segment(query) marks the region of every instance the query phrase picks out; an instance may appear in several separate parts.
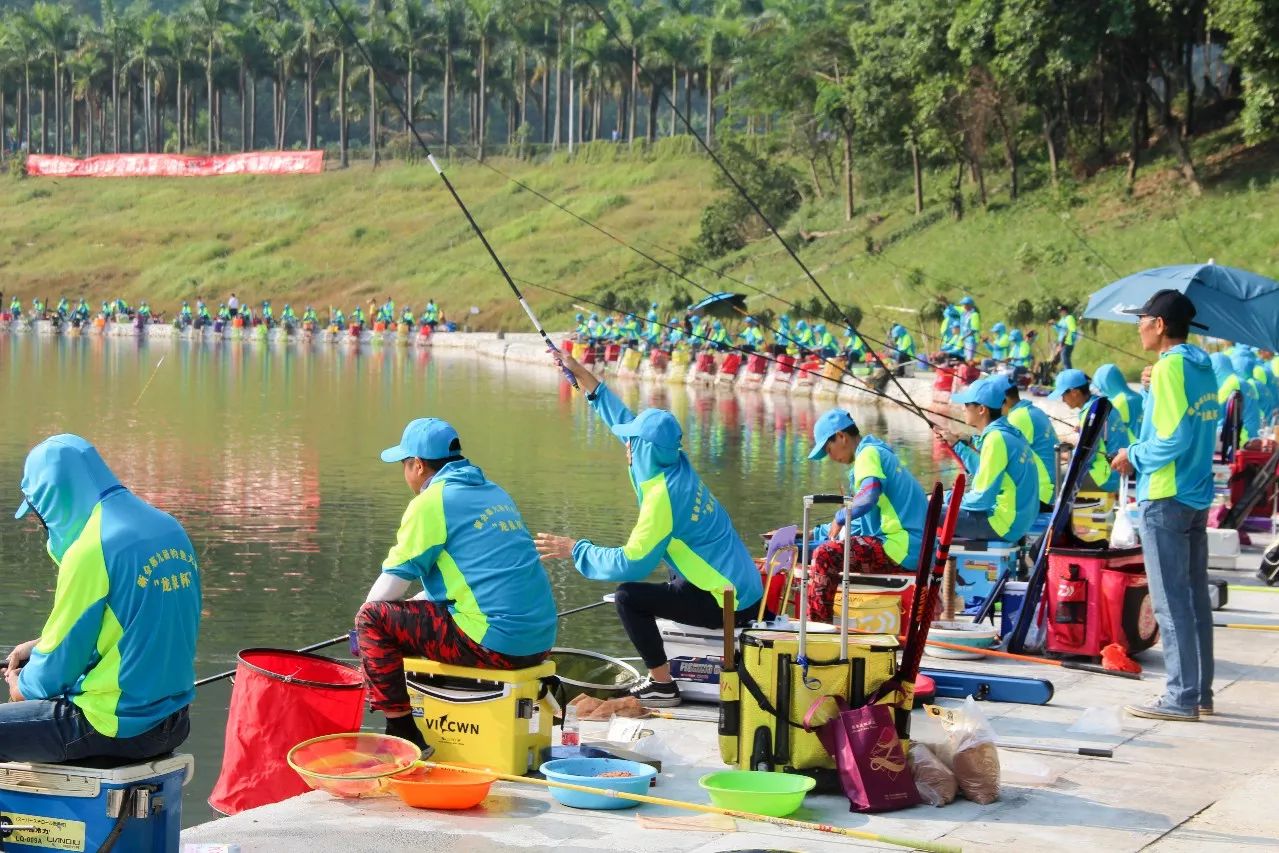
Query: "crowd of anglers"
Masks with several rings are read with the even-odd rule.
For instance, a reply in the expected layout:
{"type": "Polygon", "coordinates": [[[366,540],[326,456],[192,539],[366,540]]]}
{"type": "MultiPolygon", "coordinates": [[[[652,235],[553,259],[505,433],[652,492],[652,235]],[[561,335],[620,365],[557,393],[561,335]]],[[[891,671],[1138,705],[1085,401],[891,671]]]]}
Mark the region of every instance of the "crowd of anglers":
{"type": "MultiPolygon", "coordinates": [[[[178,329],[210,329],[218,333],[228,328],[263,327],[268,329],[281,328],[287,332],[327,330],[357,334],[365,330],[383,330],[395,328],[433,330],[448,324],[446,316],[433,299],[429,299],[418,313],[408,304],[397,309],[394,299],[388,297],[381,301],[370,299],[366,306],[356,304],[349,313],[331,305],[321,313],[308,304],[300,314],[287,302],[278,313],[269,300],[262,300],[257,309],[233,293],[214,309],[201,295],[193,301],[183,300],[168,322],[178,329]]],[[[9,321],[47,321],[59,326],[78,328],[93,323],[127,323],[142,328],[150,324],[166,322],[166,313],[154,310],[146,299],[134,306],[122,298],[103,301],[96,313],[83,297],[74,304],[64,296],[53,306],[41,298],[34,299],[28,309],[19,297],[13,295],[0,318],[9,321]]],[[[1,292],[0,305],[5,304],[1,292]]]]}
{"type": "MultiPolygon", "coordinates": [[[[577,313],[574,330],[576,340],[595,346],[614,344],[635,349],[672,351],[678,348],[724,352],[731,350],[800,357],[812,354],[824,359],[841,357],[851,364],[871,361],[872,348],[854,327],[845,324],[829,327],[822,321],[793,320],[789,314],[781,314],[774,329],[766,329],[754,316],[744,315],[739,330],[730,330],[731,323],[695,312],[672,315],[662,322],[658,303],[653,302],[644,318],[632,313],[577,313]]],[[[980,311],[971,296],[965,296],[953,304],[939,297],[941,319],[934,342],[936,358],[990,365],[1005,364],[1017,371],[1029,371],[1033,365],[1037,331],[1010,327],[997,321],[984,333],[980,311]]],[[[1052,360],[1070,369],[1072,353],[1079,338],[1078,321],[1067,306],[1061,305],[1058,320],[1049,325],[1056,337],[1052,360]]],[[[888,329],[885,354],[900,364],[916,359],[923,350],[907,327],[898,322],[888,329]]]]}

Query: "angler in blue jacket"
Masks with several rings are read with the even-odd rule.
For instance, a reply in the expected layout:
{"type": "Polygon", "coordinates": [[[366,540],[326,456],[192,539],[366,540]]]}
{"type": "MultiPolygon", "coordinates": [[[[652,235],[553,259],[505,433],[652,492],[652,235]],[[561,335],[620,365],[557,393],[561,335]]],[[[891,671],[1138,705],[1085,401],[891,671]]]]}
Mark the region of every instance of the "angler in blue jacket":
{"type": "Polygon", "coordinates": [[[835,462],[850,466],[849,481],[854,498],[846,535],[819,546],[813,556],[808,598],[809,618],[822,622],[831,621],[834,595],[841,580],[845,546],[851,548],[850,569],[863,574],[914,572],[918,565],[928,501],[920,485],[901,463],[891,447],[874,436],[862,435],[851,415],[843,409],[833,409],[823,414],[813,427],[814,445],[808,457],[811,461],[829,457],[835,462]]]}
{"type": "Polygon", "coordinates": [[[1220,352],[1210,354],[1210,363],[1218,387],[1217,398],[1219,411],[1218,432],[1224,429],[1228,403],[1233,394],[1239,393],[1242,409],[1240,421],[1241,427],[1238,439],[1241,445],[1259,434],[1260,424],[1259,409],[1254,388],[1246,383],[1235,369],[1230,356],[1220,352]]]}
{"type": "MultiPolygon", "coordinates": [[[[1119,477],[1110,467],[1110,459],[1115,451],[1128,446],[1127,433],[1119,413],[1113,406],[1108,414],[1107,419],[1091,458],[1086,461],[1085,469],[1091,478],[1096,489],[1103,492],[1116,492],[1119,487],[1119,477]]],[[[1097,397],[1092,387],[1093,383],[1082,370],[1072,368],[1061,371],[1056,377],[1054,391],[1049,395],[1049,399],[1060,399],[1069,407],[1078,411],[1080,430],[1094,401],[1097,397]]]]}
{"type": "Polygon", "coordinates": [[[145,760],[171,751],[185,741],[190,729],[187,709],[194,696],[194,661],[201,610],[200,574],[194,548],[179,522],[127,491],[87,440],[65,433],[45,440],[27,455],[21,487],[23,499],[15,517],[31,514],[47,529],[49,554],[59,569],[52,610],[39,638],[17,646],[5,662],[11,703],[0,706],[0,761],[66,762],[99,757],[145,760]]]}
{"type": "MultiPolygon", "coordinates": [[[[969,485],[963,496],[954,536],[965,539],[1018,541],[1029,531],[1040,510],[1039,478],[1031,448],[1020,431],[1001,415],[1006,396],[1007,382],[1003,377],[986,377],[953,395],[952,402],[964,404],[967,424],[982,431],[974,441],[974,448],[966,448],[962,443],[955,445],[971,477],[969,485]]],[[[953,443],[953,435],[943,434],[944,439],[953,443]]]]}
{"type": "Polygon", "coordinates": [[[1192,722],[1213,711],[1213,618],[1208,579],[1207,519],[1214,492],[1212,468],[1218,416],[1217,386],[1207,353],[1186,342],[1190,330],[1196,310],[1190,299],[1175,290],[1161,290],[1133,313],[1139,316],[1138,330],[1144,350],[1160,353],[1157,362],[1143,373],[1143,384],[1149,384],[1148,406],[1138,442],[1116,454],[1111,466],[1122,474],[1137,472],[1137,497],[1141,513],[1140,530],[1149,584],[1165,659],[1166,687],[1163,695],[1150,703],[1127,706],[1128,712],[1138,717],[1192,722]]]}
{"type": "Polygon", "coordinates": [[[1114,452],[1135,442],[1140,434],[1144,408],[1141,395],[1131,390],[1120,369],[1111,362],[1100,366],[1094,374],[1092,383],[1099,393],[1108,399],[1123,425],[1122,442],[1109,447],[1110,451],[1114,452]]]}
{"type": "Polygon", "coordinates": [[[536,538],[537,550],[546,558],[571,558],[576,568],[585,578],[621,582],[614,600],[624,628],[649,670],[649,678],[630,692],[646,706],[672,706],[680,703],[680,692],[671,677],[668,658],[656,624],[657,617],[706,628],[721,626],[725,588],[733,588],[737,625],[747,625],[753,619],[764,591],[760,574],[724,508],[693,469],[681,448],[682,430],[676,418],[665,410],[647,409],[635,417],[617,397],[577,361],[561,354],[565,366],[573,373],[598,416],[626,446],[630,478],[639,501],[639,517],[625,546],[604,547],[587,540],[539,533],[536,538]],[[640,583],[664,562],[673,570],[666,583],[640,583]]]}
{"type": "Polygon", "coordinates": [[[356,619],[362,665],[371,691],[371,706],[386,716],[386,733],[413,741],[430,752],[411,715],[403,668],[405,655],[476,668],[508,670],[535,666],[547,657],[556,637],[557,618],[550,584],[513,498],[462,455],[460,439],[451,424],[436,418],[421,418],[408,423],[398,444],[381,452],[382,462],[402,464],[406,483],[415,494],[402,518],[396,540],[356,619]],[[421,583],[424,590],[412,600],[402,600],[414,580],[421,583]]]}

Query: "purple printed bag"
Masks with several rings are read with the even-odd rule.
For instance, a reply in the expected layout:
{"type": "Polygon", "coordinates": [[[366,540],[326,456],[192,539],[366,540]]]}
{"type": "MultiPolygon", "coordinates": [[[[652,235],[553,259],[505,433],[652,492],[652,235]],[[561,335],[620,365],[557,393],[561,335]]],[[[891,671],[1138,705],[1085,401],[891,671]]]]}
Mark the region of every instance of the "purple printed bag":
{"type": "MultiPolygon", "coordinates": [[[[871,703],[852,709],[842,697],[833,697],[840,712],[817,729],[819,739],[836,764],[841,786],[850,802],[850,812],[879,812],[897,810],[921,803],[904,750],[896,729],[891,706],[871,703]]],[[[805,729],[810,730],[811,717],[823,702],[819,701],[809,708],[804,720],[805,729]]]]}

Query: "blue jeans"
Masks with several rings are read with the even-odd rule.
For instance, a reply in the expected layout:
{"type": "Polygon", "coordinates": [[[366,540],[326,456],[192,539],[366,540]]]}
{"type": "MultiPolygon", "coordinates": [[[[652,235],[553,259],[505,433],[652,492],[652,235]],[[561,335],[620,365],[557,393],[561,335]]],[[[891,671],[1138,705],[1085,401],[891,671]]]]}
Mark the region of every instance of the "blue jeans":
{"type": "Polygon", "coordinates": [[[955,538],[963,539],[1000,541],[1004,538],[994,531],[990,524],[989,517],[985,513],[961,509],[957,515],[954,533],[955,538]]]}
{"type": "Polygon", "coordinates": [[[174,713],[147,732],[128,738],[112,738],[95,731],[80,709],[66,698],[51,700],[31,700],[0,705],[0,761],[18,761],[38,763],[55,763],[72,762],[90,758],[115,758],[141,761],[171,752],[185,741],[191,729],[186,707],[174,713]]]}
{"type": "Polygon", "coordinates": [[[1165,705],[1188,712],[1213,703],[1212,683],[1214,672],[1213,645],[1213,621],[1208,579],[1208,554],[1206,532],[1208,511],[1194,509],[1172,498],[1143,501],[1140,506],[1140,530],[1150,591],[1159,628],[1166,669],[1165,705]]]}
{"type": "Polygon", "coordinates": [[[1063,344],[1061,352],[1061,358],[1064,369],[1072,369],[1073,367],[1071,360],[1074,347],[1074,344],[1068,345],[1063,344]]]}

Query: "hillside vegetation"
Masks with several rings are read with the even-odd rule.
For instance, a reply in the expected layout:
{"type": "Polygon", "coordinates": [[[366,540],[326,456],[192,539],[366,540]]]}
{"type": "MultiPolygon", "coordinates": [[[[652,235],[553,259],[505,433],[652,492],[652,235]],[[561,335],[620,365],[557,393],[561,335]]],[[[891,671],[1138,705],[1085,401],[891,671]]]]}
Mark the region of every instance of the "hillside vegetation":
{"type": "MultiPolygon", "coordinates": [[[[312,177],[161,180],[0,179],[0,279],[4,293],[31,296],[146,299],[164,309],[201,294],[215,304],[234,290],[244,299],[344,307],[390,294],[399,303],[437,299],[448,314],[479,328],[523,328],[523,316],[478,241],[429,166],[391,165],[372,171],[363,166],[312,177]]],[[[896,320],[917,328],[916,314],[938,294],[972,293],[987,320],[1043,321],[1058,300],[1082,304],[1089,293],[1118,276],[1150,266],[1209,260],[1279,275],[1279,158],[1272,146],[1246,147],[1227,129],[1202,141],[1204,195],[1187,194],[1171,160],[1156,160],[1129,198],[1119,191],[1122,169],[1105,170],[1086,183],[1052,187],[1033,174],[1019,200],[1008,203],[992,185],[988,207],[971,206],[959,221],[934,200],[916,217],[909,191],[866,196],[856,219],[845,224],[838,199],[807,200],[781,229],[837,301],[860,310],[871,336],[896,320]]],[[[511,183],[490,168],[456,163],[449,174],[507,266],[551,325],[567,325],[576,305],[638,306],[656,298],[667,310],[721,288],[747,293],[752,311],[782,313],[790,302],[812,310],[816,290],[776,241],[766,235],[712,263],[733,281],[663,250],[692,257],[704,207],[727,192],[717,188],[714,166],[672,140],[644,153],[598,142],[571,161],[495,161],[491,164],[686,275],[683,281],[511,183]],[[539,284],[578,296],[573,299],[541,289],[539,284]]],[[[1132,329],[1102,323],[1096,337],[1134,352],[1132,329]]],[[[1079,353],[1085,364],[1118,356],[1101,343],[1084,342],[1079,353]]]]}

